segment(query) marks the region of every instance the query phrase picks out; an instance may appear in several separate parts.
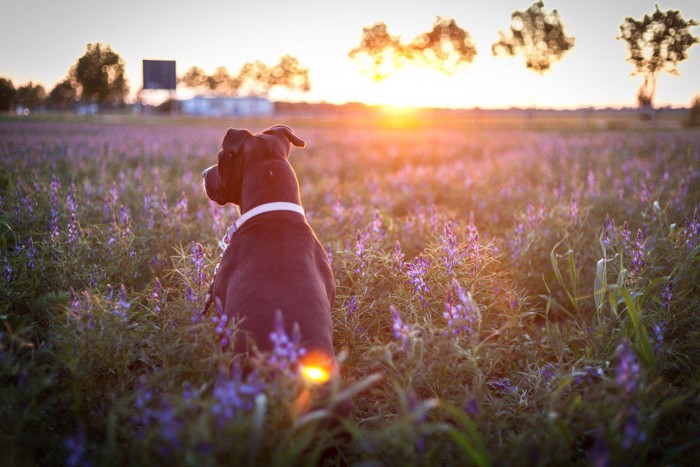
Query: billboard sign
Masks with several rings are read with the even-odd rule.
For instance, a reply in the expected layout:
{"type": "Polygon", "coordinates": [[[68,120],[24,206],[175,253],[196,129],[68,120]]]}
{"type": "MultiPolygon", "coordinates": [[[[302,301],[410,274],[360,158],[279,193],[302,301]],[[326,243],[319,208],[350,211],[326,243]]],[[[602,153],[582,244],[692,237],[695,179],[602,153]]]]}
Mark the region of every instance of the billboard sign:
{"type": "Polygon", "coordinates": [[[176,79],[176,62],[169,60],[143,60],[143,89],[156,89],[175,90],[177,82],[176,79]]]}

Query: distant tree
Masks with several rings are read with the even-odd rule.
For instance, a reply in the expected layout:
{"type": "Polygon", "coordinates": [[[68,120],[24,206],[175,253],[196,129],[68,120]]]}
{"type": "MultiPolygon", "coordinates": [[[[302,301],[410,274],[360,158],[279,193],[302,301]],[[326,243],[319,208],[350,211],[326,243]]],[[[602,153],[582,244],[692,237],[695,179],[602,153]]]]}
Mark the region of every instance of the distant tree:
{"type": "Polygon", "coordinates": [[[234,84],[233,79],[226,68],[224,66],[220,66],[215,70],[214,74],[208,77],[207,80],[208,85],[211,90],[223,95],[235,95],[238,87],[234,84]]]}
{"type": "Polygon", "coordinates": [[[49,107],[56,109],[64,109],[69,108],[77,102],[77,92],[73,83],[67,78],[56,84],[47,97],[47,103],[49,107]]]}
{"type": "Polygon", "coordinates": [[[222,95],[267,95],[272,88],[277,86],[304,91],[310,90],[309,70],[301,65],[297,58],[285,54],[275,66],[269,66],[260,61],[249,62],[244,64],[236,75],[231,76],[225,66],[218,67],[213,75],[207,75],[205,71],[198,67],[192,67],[182,76],[181,81],[185,86],[196,89],[208,89],[222,95]]]}
{"type": "Polygon", "coordinates": [[[627,16],[620,27],[621,35],[617,38],[625,41],[629,50],[627,61],[633,64],[635,68],[633,74],[643,74],[644,81],[638,92],[638,104],[642,107],[653,107],[658,76],[663,71],[678,75],[678,63],[687,58],[687,50],[694,44],[698,42],[698,38],[691,34],[690,28],[699,24],[693,18],[687,21],[681,17],[679,11],[670,9],[663,13],[656,4],[656,9],[654,13],[645,15],[640,21],[627,16]]]}
{"type": "Polygon", "coordinates": [[[690,111],[689,109],[688,117],[685,123],[687,127],[700,127],[700,96],[696,96],[691,104],[690,111]]]}
{"type": "Polygon", "coordinates": [[[10,111],[14,110],[16,100],[16,96],[17,92],[11,80],[7,78],[0,77],[0,111],[10,111]]]}
{"type": "Polygon", "coordinates": [[[208,76],[205,71],[201,67],[193,66],[185,72],[180,81],[187,87],[194,88],[202,88],[208,85],[208,76]]]}
{"type": "Polygon", "coordinates": [[[499,40],[492,45],[492,52],[494,56],[504,55],[509,56],[524,55],[527,68],[539,73],[543,73],[550,69],[553,63],[561,59],[563,55],[573,47],[575,42],[574,38],[566,35],[563,24],[557,10],[547,12],[542,1],[534,2],[526,11],[516,11],[512,13],[510,29],[507,33],[499,32],[499,40]]]}
{"type": "Polygon", "coordinates": [[[266,80],[264,80],[270,88],[277,86],[285,87],[289,89],[296,89],[306,92],[310,90],[311,86],[309,75],[309,69],[302,66],[298,59],[290,55],[283,55],[275,66],[270,69],[266,80]]]}
{"type": "Polygon", "coordinates": [[[431,67],[448,74],[452,74],[462,65],[466,65],[472,62],[477,53],[476,47],[469,33],[457,25],[455,20],[451,18],[437,17],[432,30],[426,33],[421,34],[412,41],[409,47],[412,59],[421,59],[431,67]]]}
{"type": "Polygon", "coordinates": [[[374,81],[379,81],[393,74],[400,68],[402,63],[410,57],[410,52],[407,46],[403,45],[398,36],[393,36],[388,33],[387,25],[381,21],[371,26],[363,27],[360,45],[349,52],[349,57],[354,60],[359,61],[362,67],[362,72],[369,75],[374,81]]]}
{"type": "Polygon", "coordinates": [[[122,103],[128,91],[128,86],[125,76],[125,65],[123,59],[107,45],[98,43],[94,44],[90,43],[86,47],[86,53],[71,67],[70,76],[81,87],[80,99],[84,101],[96,102],[100,104],[113,103],[122,103]]]}
{"type": "Polygon", "coordinates": [[[31,81],[26,84],[21,86],[17,90],[17,103],[22,106],[29,109],[34,109],[43,104],[46,97],[46,93],[44,87],[39,84],[35,84],[31,81]]]}
{"type": "Polygon", "coordinates": [[[432,30],[420,34],[409,43],[402,43],[400,36],[393,36],[389,34],[385,23],[379,22],[371,26],[363,28],[360,45],[349,52],[349,57],[361,64],[362,72],[376,81],[380,81],[395,73],[408,63],[421,63],[429,67],[447,74],[452,74],[461,66],[471,63],[477,53],[475,46],[469,33],[457,25],[455,19],[443,17],[437,17],[432,30]]]}

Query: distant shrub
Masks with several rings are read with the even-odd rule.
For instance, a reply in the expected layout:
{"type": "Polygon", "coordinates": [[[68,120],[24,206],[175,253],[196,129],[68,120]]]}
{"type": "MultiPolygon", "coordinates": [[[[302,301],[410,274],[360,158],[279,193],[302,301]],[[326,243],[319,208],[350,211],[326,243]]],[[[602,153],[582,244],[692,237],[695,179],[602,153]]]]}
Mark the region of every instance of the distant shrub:
{"type": "Polygon", "coordinates": [[[685,123],[686,127],[700,127],[700,96],[696,96],[693,101],[689,111],[687,119],[685,123]]]}

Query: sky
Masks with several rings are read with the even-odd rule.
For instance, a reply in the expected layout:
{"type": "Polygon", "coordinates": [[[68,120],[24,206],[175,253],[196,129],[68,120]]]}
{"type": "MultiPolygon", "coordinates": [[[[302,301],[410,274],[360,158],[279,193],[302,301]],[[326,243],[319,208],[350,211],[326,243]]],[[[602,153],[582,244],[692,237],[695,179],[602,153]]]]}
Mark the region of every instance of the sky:
{"type": "MultiPolygon", "coordinates": [[[[178,76],[195,64],[211,73],[220,65],[235,73],[245,62],[260,60],[273,66],[283,54],[291,54],[310,70],[312,90],[307,93],[273,89],[271,99],[337,103],[350,102],[411,106],[504,108],[532,106],[558,108],[634,106],[641,76],[630,76],[634,66],[626,62],[626,45],[615,37],[625,16],[638,18],[653,11],[655,2],[663,9],[679,9],[684,18],[700,20],[700,0],[651,1],[635,0],[546,0],[545,7],[559,10],[567,34],[576,38],[575,46],[543,76],[526,70],[522,57],[492,57],[490,45],[498,39],[498,31],[509,29],[511,12],[528,8],[532,0],[455,1],[377,0],[248,0],[157,1],[153,0],[1,0],[3,16],[0,32],[0,76],[11,78],[16,87],[30,80],[42,83],[48,90],[64,77],[91,41],[109,44],[124,60],[132,94],[142,86],[142,59],[176,60],[178,76]],[[451,17],[472,35],[478,52],[472,64],[451,76],[418,67],[408,67],[379,83],[360,73],[360,66],[347,56],[349,51],[360,44],[362,28],[383,20],[392,35],[399,35],[406,42],[431,28],[437,16],[451,17]]],[[[687,106],[700,91],[700,43],[689,49],[689,58],[679,64],[680,77],[663,73],[658,80],[656,105],[687,106]]],[[[694,27],[693,33],[700,37],[700,27],[694,27]]]]}

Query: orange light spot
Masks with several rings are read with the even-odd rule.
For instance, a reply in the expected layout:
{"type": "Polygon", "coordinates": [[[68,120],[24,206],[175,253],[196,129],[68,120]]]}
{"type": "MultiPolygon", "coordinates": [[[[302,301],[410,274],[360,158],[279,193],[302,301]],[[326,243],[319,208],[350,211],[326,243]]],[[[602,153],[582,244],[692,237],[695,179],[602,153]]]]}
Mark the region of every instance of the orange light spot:
{"type": "Polygon", "coordinates": [[[333,358],[325,354],[324,352],[313,350],[300,360],[299,371],[302,378],[311,383],[317,384],[321,384],[326,382],[330,379],[333,372],[334,365],[333,358]]]}
{"type": "Polygon", "coordinates": [[[307,380],[313,383],[324,383],[330,379],[330,373],[324,368],[319,366],[307,365],[302,365],[300,370],[303,377],[307,380]]]}

